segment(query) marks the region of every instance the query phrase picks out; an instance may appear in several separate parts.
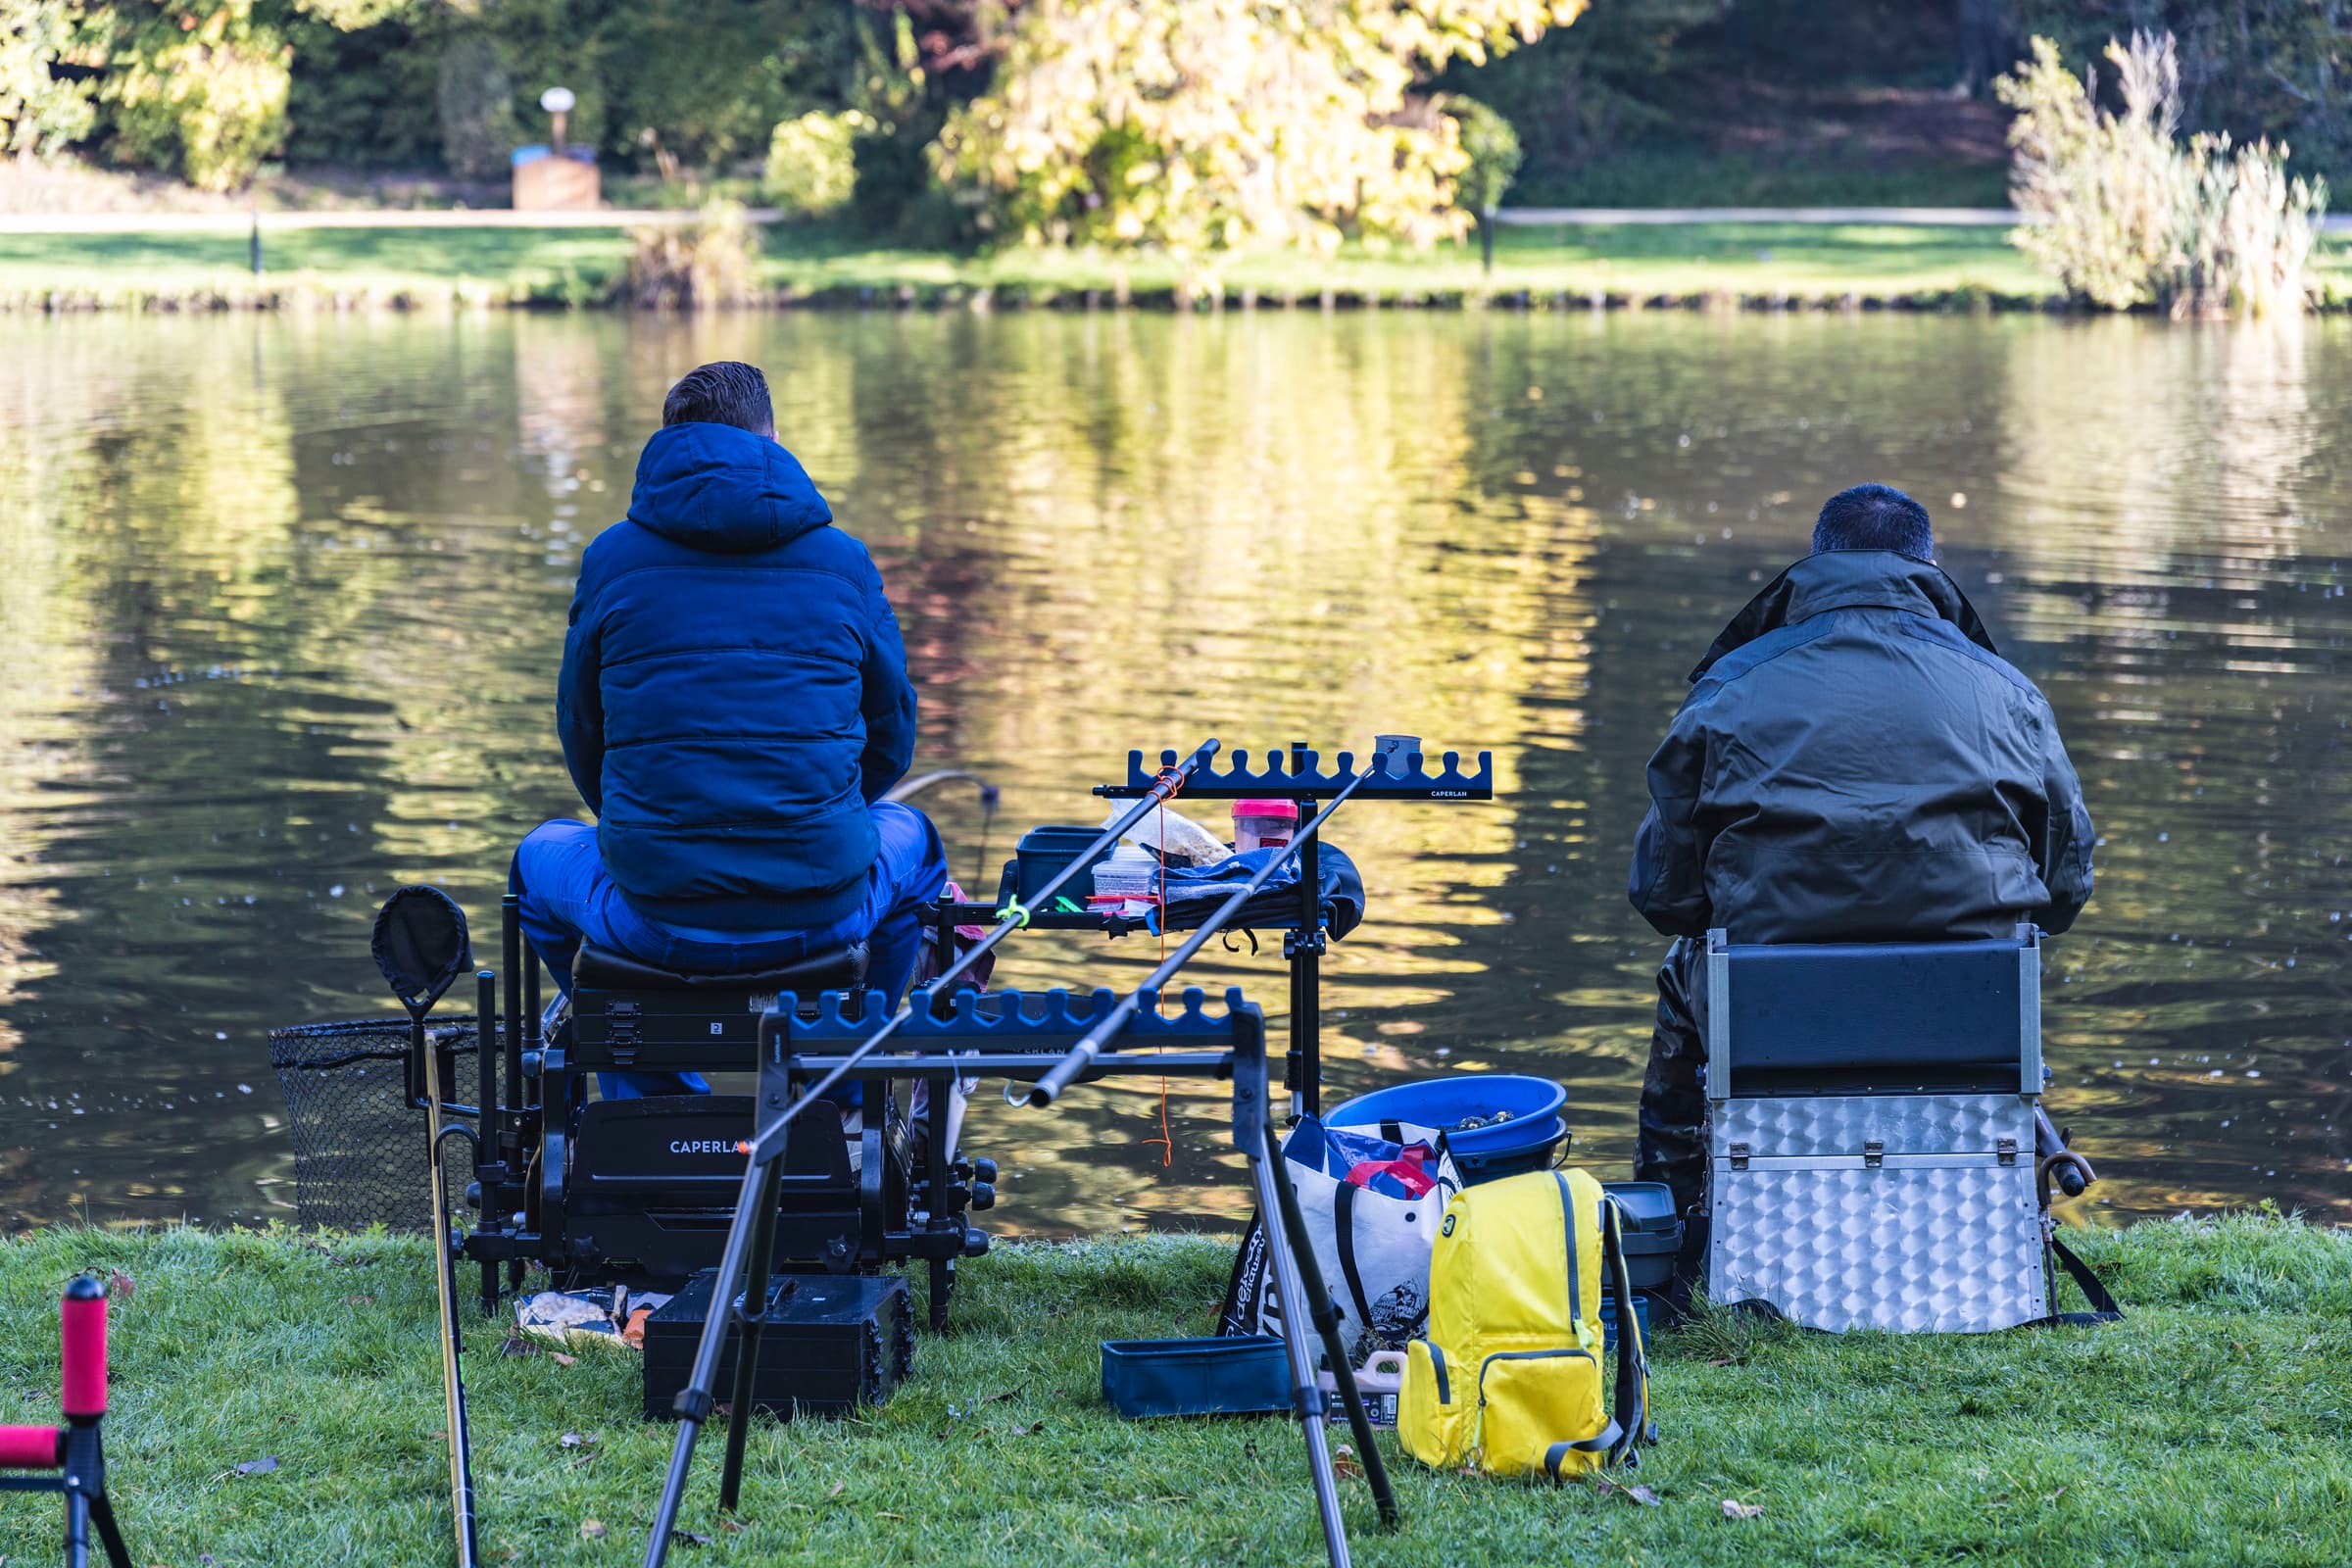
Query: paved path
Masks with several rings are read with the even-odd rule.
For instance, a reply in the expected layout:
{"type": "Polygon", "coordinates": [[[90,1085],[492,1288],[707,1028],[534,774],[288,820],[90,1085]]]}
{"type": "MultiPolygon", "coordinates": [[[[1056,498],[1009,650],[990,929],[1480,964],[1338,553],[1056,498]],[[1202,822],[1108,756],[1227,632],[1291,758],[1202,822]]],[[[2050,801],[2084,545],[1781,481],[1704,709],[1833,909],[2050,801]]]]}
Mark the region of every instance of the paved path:
{"type": "MultiPolygon", "coordinates": [[[[337,210],[201,213],[0,214],[1,234],[242,233],[257,221],[265,232],[310,229],[604,228],[685,223],[700,218],[696,211],[606,209],[584,212],[521,212],[494,209],[449,210],[337,210]]],[[[2002,208],[1856,207],[1740,208],[1504,208],[1495,215],[1499,224],[1528,227],[1756,223],[1980,227],[2011,227],[2023,220],[2015,210],[2002,208]]],[[[2329,232],[2352,232],[2352,214],[2328,217],[2323,226],[2329,232]]],[[[756,224],[777,221],[779,211],[755,207],[745,214],[756,224]]]]}
{"type": "MultiPolygon", "coordinates": [[[[1780,208],[1737,207],[1733,208],[1505,208],[1495,214],[1497,223],[1515,226],[1591,226],[1671,224],[1750,223],[1984,227],[2014,227],[2026,220],[2016,210],[2007,208],[1840,207],[1780,208]]],[[[2328,232],[2352,232],[2352,213],[2327,216],[2321,226],[2328,232]]]]}
{"type": "Polygon", "coordinates": [[[2022,220],[2014,210],[1984,208],[1873,207],[1771,208],[1757,207],[1719,208],[1504,208],[1495,215],[1501,224],[1528,226],[1735,223],[1890,224],[1921,226],[2014,226],[2022,220]]]}
{"type": "MultiPolygon", "coordinates": [[[[602,228],[687,223],[701,218],[696,210],[603,209],[575,212],[453,209],[445,210],[334,210],[189,213],[0,214],[0,234],[245,233],[257,222],[264,232],[315,229],[379,229],[602,228]]],[[[777,209],[747,209],[748,220],[760,223],[775,221],[781,215],[777,209]]]]}

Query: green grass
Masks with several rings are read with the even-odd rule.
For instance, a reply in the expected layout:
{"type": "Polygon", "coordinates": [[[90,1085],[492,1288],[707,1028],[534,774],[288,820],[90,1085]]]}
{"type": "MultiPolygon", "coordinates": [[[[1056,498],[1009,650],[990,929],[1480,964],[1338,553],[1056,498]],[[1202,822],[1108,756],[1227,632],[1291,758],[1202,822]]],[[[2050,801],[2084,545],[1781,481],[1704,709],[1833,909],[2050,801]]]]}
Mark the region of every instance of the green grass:
{"type": "MultiPolygon", "coordinates": [[[[1721,1319],[1659,1342],[1653,1399],[1666,1436],[1639,1473],[1660,1502],[1421,1470],[1387,1447],[1407,1521],[1400,1535],[1378,1536],[1361,1483],[1346,1486],[1358,1561],[1367,1567],[1534,1563],[1815,1564],[1920,1562],[2343,1564],[2352,1549],[2352,1234],[2243,1216],[2083,1236],[2082,1250],[2132,1311],[2122,1325],[1963,1339],[1831,1338],[1721,1319]],[[1763,1505],[1760,1518],[1726,1520],[1724,1498],[1763,1505]]],[[[864,1420],[756,1428],[741,1531],[721,1529],[714,1512],[716,1443],[707,1446],[684,1522],[711,1540],[674,1554],[679,1563],[1276,1565],[1319,1559],[1297,1431],[1277,1419],[1119,1423],[1096,1399],[1100,1339],[1204,1332],[1230,1252],[1209,1239],[1009,1246],[968,1267],[953,1333],[920,1342],[913,1381],[864,1420]]],[[[144,1235],[60,1229],[0,1245],[0,1420],[53,1419],[56,1292],[75,1269],[122,1270],[137,1287],[116,1306],[112,1484],[139,1564],[417,1564],[450,1556],[431,1293],[420,1243],[175,1231],[144,1235]],[[269,1454],[275,1471],[239,1477],[232,1467],[269,1454]]],[[[604,1565],[637,1561],[672,1434],[640,1419],[637,1364],[625,1353],[498,1358],[502,1327],[471,1315],[469,1381],[488,1561],[604,1565]]],[[[0,1497],[0,1556],[29,1562],[54,1556],[48,1501],[0,1497]]]]}
{"type": "MultiPolygon", "coordinates": [[[[1705,296],[1939,304],[2037,302],[2052,291],[2000,229],[1881,225],[1696,224],[1504,229],[1494,274],[1482,273],[1473,244],[1382,255],[1352,248],[1328,262],[1285,252],[1247,255],[1226,264],[1217,279],[1227,300],[1316,303],[1327,289],[1340,304],[1455,303],[1525,294],[1537,303],[1603,294],[1624,300],[1685,302],[1705,296]]],[[[593,303],[624,266],[628,242],[618,231],[570,229],[318,229],[268,234],[264,277],[247,270],[246,240],[239,234],[0,235],[0,307],[198,308],[252,303],[593,303]]],[[[1067,303],[1088,292],[1164,304],[1178,290],[1184,271],[1173,259],[1017,249],[977,256],[866,248],[822,230],[770,229],[760,270],[782,298],[835,303],[956,302],[986,288],[1002,303],[1067,303]]],[[[2343,247],[2329,245],[2329,266],[2343,267],[2343,247]]]]}
{"type": "Polygon", "coordinates": [[[1764,156],[1740,150],[1715,151],[1679,147],[1622,149],[1586,167],[1526,169],[1512,189],[1509,201],[1517,206],[1858,206],[2004,207],[2009,205],[2007,161],[1957,158],[1902,160],[1889,167],[1859,157],[1838,159],[1814,145],[1792,155],[1764,156]]]}
{"type": "MultiPolygon", "coordinates": [[[[1274,251],[1230,260],[1211,280],[1229,302],[1318,304],[1327,291],[1340,305],[1457,304],[1495,299],[1583,305],[1598,294],[1618,303],[1688,303],[1733,299],[1963,307],[1972,304],[2037,305],[2053,291],[2001,230],[1995,228],[1772,223],[1514,228],[1502,231],[1494,272],[1482,272],[1474,244],[1380,254],[1354,247],[1328,261],[1274,251]]],[[[571,229],[315,229],[266,235],[265,275],[249,272],[245,237],[232,234],[0,235],[0,307],[174,309],[255,304],[593,304],[625,266],[628,241],[619,231],[571,229]]],[[[1162,305],[1178,298],[1188,279],[1173,258],[1020,249],[978,255],[865,248],[825,229],[770,228],[760,273],[780,301],[835,304],[956,303],[985,292],[1000,304],[1073,304],[1086,295],[1162,305]]],[[[2334,298],[2352,297],[2352,266],[2341,243],[2322,247],[2334,298]]]]}

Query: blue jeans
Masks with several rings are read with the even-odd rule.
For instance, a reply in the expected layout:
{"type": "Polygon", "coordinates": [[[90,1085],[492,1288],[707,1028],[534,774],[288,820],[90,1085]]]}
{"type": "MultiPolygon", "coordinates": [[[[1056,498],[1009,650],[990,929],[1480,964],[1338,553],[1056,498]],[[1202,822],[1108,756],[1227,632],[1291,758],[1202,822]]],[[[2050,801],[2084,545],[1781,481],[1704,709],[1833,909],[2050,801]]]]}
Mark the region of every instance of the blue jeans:
{"type": "MultiPolygon", "coordinates": [[[[593,826],[571,819],[551,820],[525,837],[515,854],[511,877],[518,897],[519,924],[566,996],[572,991],[571,965],[583,941],[675,972],[710,974],[750,973],[791,962],[808,954],[865,940],[869,947],[867,987],[887,992],[894,1006],[906,987],[920,953],[923,913],[948,881],[944,853],[937,831],[918,810],[884,801],[869,808],[880,845],[861,905],[845,917],[819,930],[742,933],[710,931],[656,923],[631,908],[603,866],[593,826]]],[[[600,1091],[608,1100],[709,1091],[699,1073],[598,1074],[600,1091]]]]}

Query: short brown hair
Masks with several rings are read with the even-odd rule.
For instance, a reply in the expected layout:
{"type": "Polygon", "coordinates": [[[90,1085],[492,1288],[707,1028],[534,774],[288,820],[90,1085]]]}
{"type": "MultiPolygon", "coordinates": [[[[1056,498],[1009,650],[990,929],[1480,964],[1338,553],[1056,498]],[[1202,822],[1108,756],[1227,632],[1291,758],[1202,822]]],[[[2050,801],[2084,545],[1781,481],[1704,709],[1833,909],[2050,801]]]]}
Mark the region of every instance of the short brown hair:
{"type": "Polygon", "coordinates": [[[762,435],[774,435],[775,425],[769,388],[762,372],[755,366],[733,360],[707,363],[688,372],[669,389],[663,405],[662,422],[665,426],[687,422],[709,422],[732,425],[762,435]]]}

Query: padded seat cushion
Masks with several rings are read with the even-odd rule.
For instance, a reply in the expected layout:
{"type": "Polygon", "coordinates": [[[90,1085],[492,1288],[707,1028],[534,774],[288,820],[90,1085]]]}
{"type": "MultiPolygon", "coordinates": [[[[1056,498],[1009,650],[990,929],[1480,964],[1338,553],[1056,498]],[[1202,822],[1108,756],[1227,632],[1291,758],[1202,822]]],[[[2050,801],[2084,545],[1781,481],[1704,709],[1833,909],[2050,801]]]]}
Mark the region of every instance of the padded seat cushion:
{"type": "Polygon", "coordinates": [[[593,945],[583,944],[574,959],[573,980],[576,989],[610,991],[723,990],[754,993],[795,991],[805,993],[855,988],[864,982],[869,955],[867,944],[861,941],[842,947],[821,950],[782,966],[757,972],[719,975],[686,974],[660,968],[593,945]]]}

